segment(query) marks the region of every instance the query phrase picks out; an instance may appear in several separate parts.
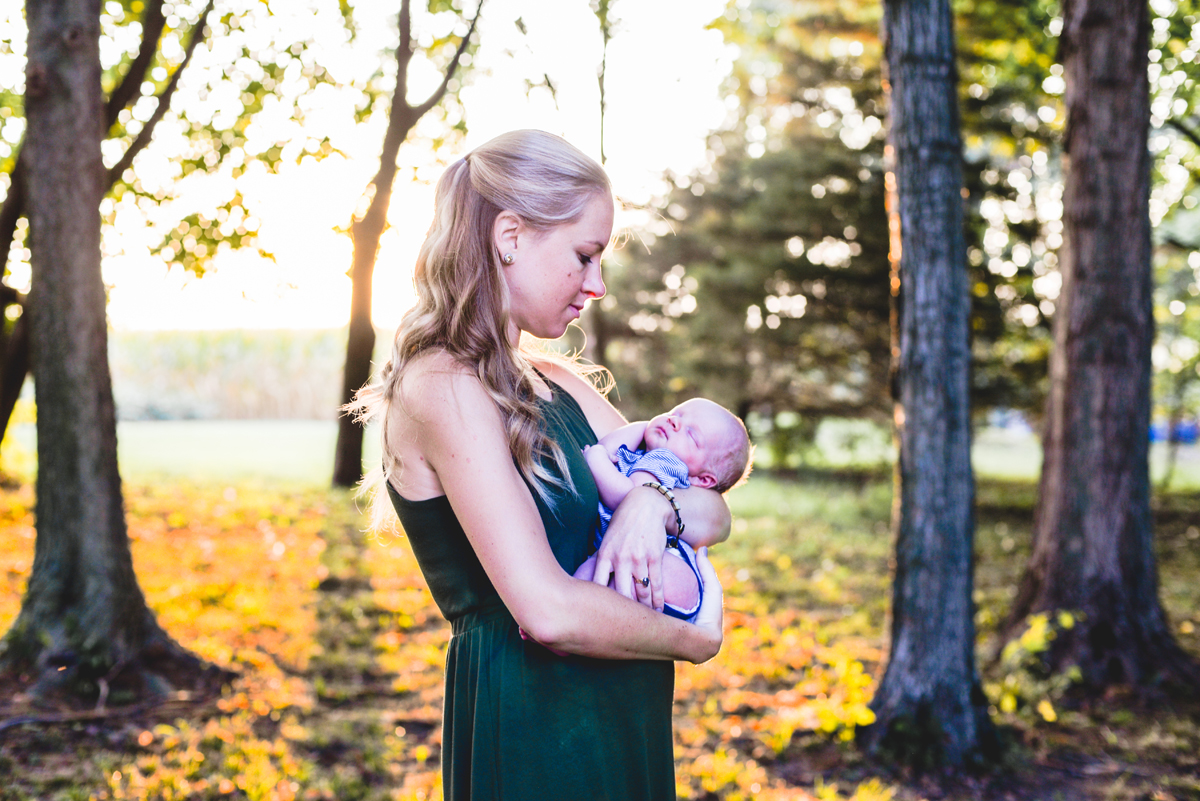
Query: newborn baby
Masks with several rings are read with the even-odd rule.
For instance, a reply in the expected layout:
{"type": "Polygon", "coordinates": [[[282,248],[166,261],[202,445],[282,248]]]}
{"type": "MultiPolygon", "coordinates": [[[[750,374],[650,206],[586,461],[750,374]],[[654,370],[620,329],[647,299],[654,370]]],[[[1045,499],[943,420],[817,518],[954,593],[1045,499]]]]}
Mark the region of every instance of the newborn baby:
{"type": "MultiPolygon", "coordinates": [[[[713,489],[723,493],[741,481],[747,472],[750,459],[750,445],[747,432],[740,419],[717,403],[696,397],[646,422],[631,423],[612,432],[583,452],[598,488],[601,500],[600,519],[595,545],[599,546],[615,509],[634,486],[655,482],[668,490],[693,486],[713,489]]],[[[665,604],[664,613],[691,621],[699,609],[704,588],[694,564],[693,546],[685,527],[678,538],[670,538],[662,564],[665,604]]],[[[592,580],[597,559],[593,554],[574,574],[577,579],[592,580]]]]}

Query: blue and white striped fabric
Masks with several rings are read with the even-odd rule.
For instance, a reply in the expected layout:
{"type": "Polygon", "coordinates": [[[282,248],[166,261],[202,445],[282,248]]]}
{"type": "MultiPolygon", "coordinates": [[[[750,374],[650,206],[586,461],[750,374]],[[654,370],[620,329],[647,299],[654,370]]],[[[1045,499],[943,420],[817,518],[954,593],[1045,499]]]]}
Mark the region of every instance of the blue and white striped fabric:
{"type": "MultiPolygon", "coordinates": [[[[656,449],[649,451],[632,450],[622,444],[618,450],[616,467],[625,477],[639,471],[651,473],[659,483],[671,490],[690,487],[688,468],[677,455],[666,449],[656,449]]],[[[601,540],[611,520],[613,512],[600,503],[600,523],[595,537],[594,546],[598,548],[601,540]]]]}

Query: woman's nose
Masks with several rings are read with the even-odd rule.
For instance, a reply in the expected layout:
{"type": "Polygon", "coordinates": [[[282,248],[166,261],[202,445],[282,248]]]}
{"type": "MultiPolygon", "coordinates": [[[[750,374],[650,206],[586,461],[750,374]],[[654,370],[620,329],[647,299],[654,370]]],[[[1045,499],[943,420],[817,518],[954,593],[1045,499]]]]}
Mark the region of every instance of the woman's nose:
{"type": "Polygon", "coordinates": [[[602,276],[602,271],[598,259],[596,264],[588,269],[582,289],[584,293],[593,299],[601,299],[606,293],[606,288],[602,276]]]}

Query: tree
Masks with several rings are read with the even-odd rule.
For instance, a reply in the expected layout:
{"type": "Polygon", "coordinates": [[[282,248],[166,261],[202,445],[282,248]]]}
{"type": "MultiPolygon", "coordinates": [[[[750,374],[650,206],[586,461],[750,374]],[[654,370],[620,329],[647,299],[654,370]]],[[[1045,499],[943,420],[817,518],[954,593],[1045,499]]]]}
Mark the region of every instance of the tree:
{"type": "MultiPolygon", "coordinates": [[[[605,271],[610,291],[604,302],[611,344],[607,363],[616,378],[624,411],[635,418],[700,393],[750,415],[756,436],[778,466],[803,458],[823,416],[865,418],[884,424],[891,420],[888,266],[883,167],[884,138],[878,6],[827,1],[799,5],[760,1],[735,3],[713,24],[739,52],[725,89],[731,120],[709,138],[709,162],[689,176],[672,176],[674,187],[659,204],[661,215],[638,234],[649,252],[635,245],[614,252],[605,271]]],[[[1049,334],[1034,297],[1055,257],[1047,251],[1041,218],[1052,213],[1030,180],[1054,180],[1047,152],[1056,138],[1056,122],[1038,117],[1055,100],[1040,88],[1052,65],[1045,29],[1052,17],[1041,0],[1019,3],[973,0],[958,3],[964,84],[960,93],[969,154],[963,161],[968,190],[966,229],[972,299],[973,398],[976,417],[992,406],[1041,409],[1049,334]]]]}
{"type": "MultiPolygon", "coordinates": [[[[263,32],[275,27],[275,16],[325,14],[335,25],[344,22],[343,12],[330,0],[271,8],[257,0],[226,0],[217,14],[212,0],[168,3],[163,0],[126,0],[105,3],[99,13],[105,62],[101,80],[105,96],[103,152],[113,162],[106,172],[102,219],[107,228],[123,218],[123,225],[144,224],[161,209],[171,219],[157,252],[165,262],[202,275],[210,258],[223,250],[254,246],[257,226],[234,187],[223,200],[214,200],[211,191],[202,193],[211,205],[180,217],[180,209],[188,210],[187,185],[191,176],[223,175],[231,187],[250,165],[272,171],[311,152],[316,157],[333,152],[328,140],[302,132],[305,94],[333,81],[317,59],[313,40],[264,40],[263,32]],[[273,101],[292,109],[292,131],[271,131],[271,126],[252,126],[253,118],[273,101]],[[152,162],[146,179],[141,167],[149,157],[152,162]],[[166,141],[155,133],[167,129],[166,141]]],[[[0,262],[5,269],[26,258],[22,246],[30,232],[25,214],[24,162],[19,141],[0,139],[0,187],[8,188],[0,212],[0,262]]],[[[8,336],[0,356],[0,433],[5,429],[28,370],[28,322],[22,314],[15,322],[3,320],[8,336]]],[[[20,116],[24,105],[19,87],[0,88],[0,119],[20,116]]],[[[26,299],[4,284],[0,304],[26,306],[26,299]]],[[[6,42],[0,43],[0,58],[19,59],[19,52],[6,42]]],[[[22,126],[4,125],[3,136],[22,126]]]]}
{"type": "MultiPolygon", "coordinates": [[[[398,150],[418,121],[444,98],[469,46],[482,9],[482,0],[444,70],[440,84],[424,101],[414,105],[407,100],[408,68],[416,51],[412,30],[411,0],[402,0],[399,16],[399,42],[396,52],[397,73],[378,170],[364,194],[370,199],[364,214],[352,222],[350,229],[353,247],[351,316],[343,378],[342,404],[350,403],[355,392],[369,380],[375,337],[371,316],[372,278],[380,241],[387,224],[387,218],[397,167],[398,150]]],[[[334,457],[333,486],[353,487],[362,476],[363,429],[350,415],[341,415],[334,457]]]]}
{"type": "MultiPolygon", "coordinates": [[[[597,69],[597,76],[599,95],[599,115],[598,119],[600,164],[604,166],[607,162],[605,147],[605,132],[607,105],[606,80],[608,49],[617,23],[611,12],[611,0],[590,0],[590,6],[597,20],[602,42],[601,59],[597,69]]],[[[605,365],[608,360],[608,323],[600,302],[590,304],[584,312],[584,318],[581,322],[588,335],[584,356],[594,364],[605,365]]]]}
{"type": "Polygon", "coordinates": [[[5,641],[8,664],[43,669],[34,691],[44,692],[68,682],[96,681],[103,704],[109,680],[137,675],[151,692],[164,688],[160,672],[170,661],[199,665],[164,633],[148,608],[135,578],[129,547],[117,461],[115,415],[108,364],[104,288],[101,277],[101,200],[110,185],[100,150],[106,127],[99,49],[99,3],[95,0],[28,0],[29,35],[26,98],[28,131],[22,160],[32,244],[33,285],[31,290],[30,339],[38,407],[37,539],[34,565],[20,614],[5,641]]]}
{"type": "Polygon", "coordinates": [[[671,176],[674,186],[660,205],[662,215],[638,234],[647,247],[629,246],[614,253],[606,277],[611,289],[604,302],[610,335],[609,360],[626,413],[638,418],[697,394],[713,397],[745,417],[753,412],[761,435],[783,456],[811,432],[822,415],[887,419],[888,317],[886,224],[883,213],[882,134],[877,9],[830,2],[783,9],[770,2],[734,7],[714,24],[741,52],[725,89],[738,114],[709,138],[710,162],[691,175],[671,176]]]}
{"type": "Polygon", "coordinates": [[[1148,7],[1137,0],[1066,0],[1060,46],[1066,82],[1064,233],[1061,297],[1055,319],[1050,388],[1043,435],[1044,459],[1035,520],[1033,551],[1012,610],[1011,625],[1033,612],[1064,610],[1082,613],[1076,625],[1059,632],[1050,654],[1051,667],[1078,666],[1085,684],[1095,690],[1119,683],[1147,687],[1165,679],[1200,684],[1200,672],[1175,643],[1159,600],[1151,514],[1148,451],[1152,344],[1154,336],[1151,260],[1148,49],[1148,7]]]}
{"type": "MultiPolygon", "coordinates": [[[[157,66],[155,57],[166,23],[163,7],[165,0],[149,0],[141,17],[142,36],[138,49],[128,64],[124,75],[104,101],[104,129],[106,133],[114,129],[115,138],[129,137],[129,141],[120,161],[104,173],[105,194],[124,179],[124,173],[151,140],[156,127],[169,107],[180,80],[197,47],[204,39],[205,22],[214,5],[210,1],[204,8],[176,67],[165,80],[149,81],[152,68],[157,66]],[[136,133],[126,131],[130,106],[141,98],[145,83],[151,84],[157,94],[155,110],[136,133]]],[[[29,370],[29,323],[23,314],[16,319],[2,343],[0,369],[0,439],[6,430],[16,401],[29,370]]],[[[0,210],[0,265],[7,265],[14,238],[26,214],[27,197],[24,159],[19,148],[13,158],[8,189],[0,210]]],[[[0,314],[13,304],[25,310],[27,298],[4,284],[0,284],[4,291],[0,298],[0,314]]]]}
{"type": "MultiPolygon", "coordinates": [[[[30,32],[24,106],[29,113],[25,150],[9,161],[14,170],[0,217],[0,248],[30,238],[34,284],[9,346],[23,329],[31,342],[38,409],[38,532],[33,569],[20,614],[0,646],[3,667],[41,671],[35,692],[48,692],[64,682],[105,696],[108,683],[116,679],[152,694],[165,688],[162,672],[182,681],[202,665],[159,628],[136,583],[127,539],[116,453],[115,422],[106,344],[105,294],[100,271],[100,229],[125,207],[139,212],[178,199],[170,178],[225,167],[234,179],[250,156],[273,169],[283,158],[282,141],[251,152],[248,121],[270,94],[289,103],[321,81],[323,72],[304,42],[270,42],[261,52],[227,34],[239,27],[254,28],[269,11],[258,2],[236,3],[214,16],[212,0],[201,6],[175,3],[169,16],[163,0],[100,4],[83,0],[38,0],[27,7],[30,32]],[[238,109],[217,121],[213,104],[191,110],[170,108],[181,78],[202,42],[216,40],[238,64],[207,63],[196,94],[223,95],[221,109],[238,109]],[[184,141],[166,185],[143,182],[137,173],[138,154],[144,157],[158,122],[170,118],[184,141]],[[134,47],[105,69],[100,58],[100,31],[121,25],[138,26],[138,37],[119,37],[134,47]],[[107,169],[100,156],[107,148],[115,158],[107,169]],[[140,5],[140,21],[129,12],[140,5]]],[[[243,216],[237,192],[223,205],[190,215],[163,238],[163,257],[199,274],[211,253],[253,241],[253,225],[243,216]]],[[[0,117],[12,114],[11,93],[0,91],[0,117]]],[[[20,382],[4,386],[3,400],[8,404],[20,382]]],[[[328,143],[308,141],[324,153],[328,143]]]]}
{"type": "Polygon", "coordinates": [[[883,28],[890,97],[889,142],[894,159],[889,191],[895,371],[895,420],[898,443],[896,533],[890,652],[886,671],[871,706],[878,719],[860,733],[867,749],[886,749],[913,761],[959,764],[984,754],[992,733],[975,666],[972,588],[972,559],[974,487],[970,458],[969,289],[963,228],[962,156],[952,15],[948,0],[886,0],[883,28]]]}

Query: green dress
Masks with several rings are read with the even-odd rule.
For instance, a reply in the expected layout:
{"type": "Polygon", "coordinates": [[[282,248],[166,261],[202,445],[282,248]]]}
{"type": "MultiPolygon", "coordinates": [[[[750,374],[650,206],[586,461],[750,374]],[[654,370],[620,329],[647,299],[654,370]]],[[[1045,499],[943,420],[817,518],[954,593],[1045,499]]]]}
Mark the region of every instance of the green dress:
{"type": "MultiPolygon", "coordinates": [[[[674,668],[670,661],[607,660],[555,655],[533,641],[521,640],[517,625],[485,573],[445,496],[414,502],[402,498],[389,484],[388,491],[434,599],[454,631],[447,655],[442,750],[445,801],[515,801],[562,800],[660,801],[675,798],[672,731],[671,726],[674,668]]],[[[580,407],[566,391],[550,381],[553,399],[540,402],[547,432],[565,452],[578,495],[556,491],[553,512],[533,493],[554,555],[569,575],[588,557],[598,509],[598,493],[580,449],[597,441],[580,407]]]]}

